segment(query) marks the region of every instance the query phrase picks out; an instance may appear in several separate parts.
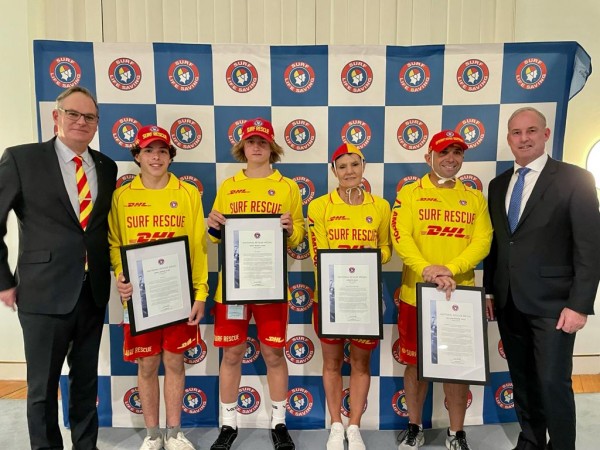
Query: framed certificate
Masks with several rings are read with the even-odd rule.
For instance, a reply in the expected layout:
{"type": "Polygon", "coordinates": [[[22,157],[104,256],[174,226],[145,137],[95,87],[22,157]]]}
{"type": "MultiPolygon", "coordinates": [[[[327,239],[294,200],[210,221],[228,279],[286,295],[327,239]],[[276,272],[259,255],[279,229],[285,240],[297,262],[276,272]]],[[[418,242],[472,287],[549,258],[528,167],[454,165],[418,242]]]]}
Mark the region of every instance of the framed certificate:
{"type": "Polygon", "coordinates": [[[131,334],[134,336],[173,324],[187,321],[189,317],[193,300],[193,289],[191,273],[189,245],[187,236],[183,236],[144,243],[122,246],[121,253],[124,277],[133,285],[133,294],[127,305],[131,334]]]}
{"type": "Polygon", "coordinates": [[[476,384],[485,385],[489,377],[489,366],[487,340],[487,323],[485,315],[485,300],[484,289],[479,287],[457,286],[450,299],[446,300],[445,292],[438,291],[435,284],[427,283],[417,283],[418,343],[418,379],[443,382],[476,384]]]}
{"type": "Polygon", "coordinates": [[[222,300],[224,304],[265,303],[280,303],[287,302],[287,274],[286,231],[281,227],[280,220],[281,215],[226,215],[226,223],[222,230],[221,236],[222,286],[222,300]]]}
{"type": "Polygon", "coordinates": [[[330,338],[382,339],[383,334],[381,269],[381,254],[379,249],[318,249],[317,254],[317,275],[319,322],[319,337],[330,338]]]}

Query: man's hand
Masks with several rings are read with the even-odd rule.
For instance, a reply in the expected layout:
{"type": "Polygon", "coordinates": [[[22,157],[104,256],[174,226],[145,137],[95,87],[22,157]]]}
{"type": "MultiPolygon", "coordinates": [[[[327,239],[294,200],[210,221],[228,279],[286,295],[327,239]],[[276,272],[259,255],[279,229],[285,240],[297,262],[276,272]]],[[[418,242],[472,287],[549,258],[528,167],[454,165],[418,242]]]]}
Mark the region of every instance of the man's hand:
{"type": "Polygon", "coordinates": [[[293,232],[293,220],[291,214],[289,212],[283,213],[280,218],[280,223],[283,229],[284,228],[287,232],[289,237],[290,236],[291,236],[293,232]]]}
{"type": "Polygon", "coordinates": [[[489,295],[486,295],[485,299],[486,303],[486,317],[488,321],[491,321],[496,320],[494,309],[494,300],[493,296],[489,295]]]}
{"type": "Polygon", "coordinates": [[[569,334],[575,333],[584,327],[587,321],[587,315],[575,311],[568,308],[564,308],[561,312],[556,327],[557,330],[561,330],[569,334]]]}
{"type": "Polygon", "coordinates": [[[430,265],[425,268],[422,273],[422,276],[425,282],[436,283],[435,278],[440,276],[453,277],[452,273],[446,266],[440,265],[430,265]]]}
{"type": "Polygon", "coordinates": [[[437,276],[433,281],[437,286],[437,291],[445,291],[446,295],[446,300],[450,300],[452,292],[456,289],[456,284],[455,280],[451,277],[441,275],[443,276],[437,276]]]}
{"type": "Polygon", "coordinates": [[[187,324],[191,326],[197,326],[202,318],[204,317],[205,305],[205,301],[194,301],[190,315],[187,324]]]}
{"type": "Polygon", "coordinates": [[[10,308],[14,311],[16,311],[16,304],[17,300],[16,291],[16,287],[13,287],[3,291],[0,291],[0,299],[6,306],[10,308]]]}
{"type": "Polygon", "coordinates": [[[132,283],[127,283],[125,278],[122,272],[117,276],[116,286],[119,293],[123,301],[127,301],[130,299],[133,291],[132,283]]]}
{"type": "Polygon", "coordinates": [[[226,219],[219,211],[212,209],[207,218],[207,226],[216,230],[220,230],[221,226],[221,225],[225,225],[226,219]]]}

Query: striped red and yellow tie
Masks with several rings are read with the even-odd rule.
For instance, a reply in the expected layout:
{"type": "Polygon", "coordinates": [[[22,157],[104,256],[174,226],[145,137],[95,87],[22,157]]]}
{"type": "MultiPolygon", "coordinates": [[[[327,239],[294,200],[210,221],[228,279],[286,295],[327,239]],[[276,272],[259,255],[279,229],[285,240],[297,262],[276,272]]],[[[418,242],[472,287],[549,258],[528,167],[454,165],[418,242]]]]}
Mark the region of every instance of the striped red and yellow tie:
{"type": "Polygon", "coordinates": [[[78,193],[79,204],[80,208],[79,215],[79,220],[83,229],[86,230],[90,215],[93,206],[91,194],[86,175],[82,165],[83,160],[81,156],[75,156],[73,159],[76,165],[76,178],[78,193]]]}

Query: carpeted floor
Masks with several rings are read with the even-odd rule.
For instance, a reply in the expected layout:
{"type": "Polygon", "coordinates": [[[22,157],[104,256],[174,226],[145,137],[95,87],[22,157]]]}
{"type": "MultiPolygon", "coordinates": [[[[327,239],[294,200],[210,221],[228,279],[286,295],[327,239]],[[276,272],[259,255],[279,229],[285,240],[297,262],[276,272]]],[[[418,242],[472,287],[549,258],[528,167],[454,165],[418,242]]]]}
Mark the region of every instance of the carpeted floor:
{"type": "MultiPolygon", "coordinates": [[[[0,400],[0,449],[25,450],[29,449],[25,405],[25,400],[0,400]]],[[[600,394],[576,394],[578,421],[577,450],[594,450],[598,448],[598,426],[600,422],[600,394]]],[[[473,449],[484,450],[504,450],[513,448],[520,428],[515,422],[501,425],[487,425],[466,427],[466,431],[473,449]]],[[[98,446],[100,450],[116,449],[121,450],[138,450],[145,435],[145,430],[116,428],[100,428],[98,446]]],[[[268,431],[263,429],[240,429],[240,434],[231,450],[270,450],[272,447],[268,431]]],[[[291,434],[298,450],[313,450],[324,449],[328,434],[328,430],[292,430],[291,434]]],[[[363,431],[362,435],[368,450],[393,450],[397,448],[396,439],[397,431],[363,431]]],[[[218,430],[214,428],[183,429],[187,436],[199,450],[208,449],[218,434],[218,430]]],[[[434,429],[425,431],[426,440],[425,449],[445,449],[445,430],[434,429]]],[[[70,448],[69,430],[62,430],[66,449],[70,448]]]]}

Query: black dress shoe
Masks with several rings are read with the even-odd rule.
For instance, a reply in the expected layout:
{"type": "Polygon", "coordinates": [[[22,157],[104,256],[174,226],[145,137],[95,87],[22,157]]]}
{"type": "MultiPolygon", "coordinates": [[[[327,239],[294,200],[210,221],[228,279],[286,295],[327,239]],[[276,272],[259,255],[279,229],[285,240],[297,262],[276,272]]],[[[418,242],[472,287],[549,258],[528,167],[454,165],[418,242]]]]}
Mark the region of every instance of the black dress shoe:
{"type": "Polygon", "coordinates": [[[273,442],[273,446],[275,450],[295,450],[295,445],[290,436],[287,428],[285,424],[279,424],[273,429],[271,429],[271,437],[273,442]]]}
{"type": "Polygon", "coordinates": [[[230,450],[232,444],[236,439],[238,434],[238,430],[224,424],[221,428],[219,436],[209,449],[214,450],[230,450]]]}

